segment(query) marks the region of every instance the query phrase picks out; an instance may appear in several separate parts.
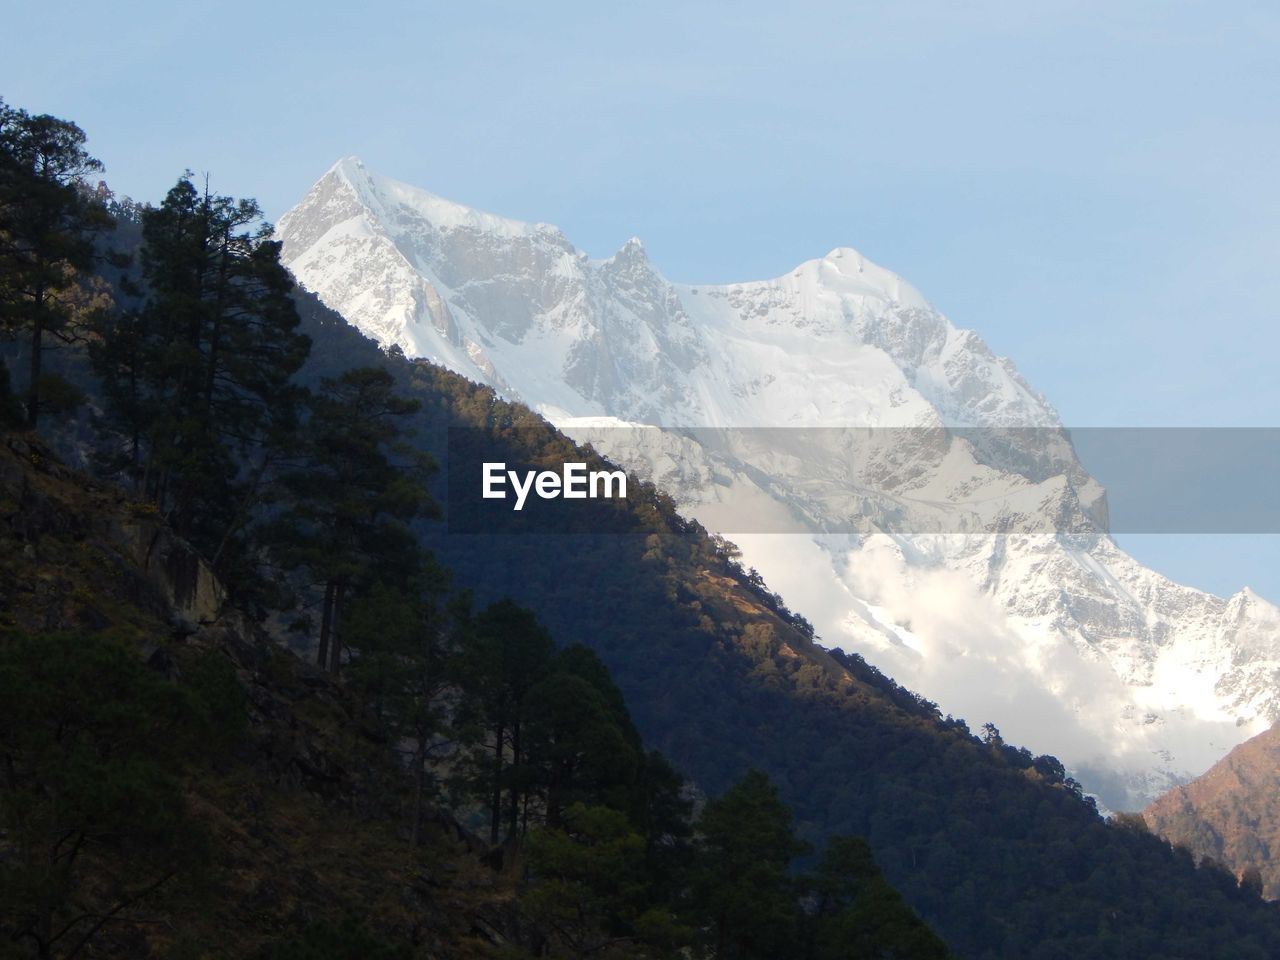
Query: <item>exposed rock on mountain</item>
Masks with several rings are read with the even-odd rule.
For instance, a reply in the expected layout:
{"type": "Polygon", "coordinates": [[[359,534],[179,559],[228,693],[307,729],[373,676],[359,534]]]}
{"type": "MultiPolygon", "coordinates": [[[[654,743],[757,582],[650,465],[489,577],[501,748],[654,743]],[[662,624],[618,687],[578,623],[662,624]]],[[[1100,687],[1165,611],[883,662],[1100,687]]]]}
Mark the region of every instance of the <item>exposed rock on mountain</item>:
{"type": "Polygon", "coordinates": [[[1131,809],[1206,768],[1234,744],[1280,718],[1280,610],[1246,590],[1227,600],[1176,584],[1131,559],[1108,537],[1105,492],[1080,464],[1052,406],[972,332],[956,328],[905,281],[844,247],[773,280],[714,286],[675,285],[662,277],[634,238],[607,260],[590,260],[555,228],[484,214],[375,174],[351,157],[336,164],[278,224],[286,260],[302,283],[380,344],[433,360],[540,411],[571,435],[664,486],[688,514],[737,541],[750,564],[833,644],[859,653],[955,715],[995,723],[1014,738],[1058,755],[1113,809],[1131,809]]]}

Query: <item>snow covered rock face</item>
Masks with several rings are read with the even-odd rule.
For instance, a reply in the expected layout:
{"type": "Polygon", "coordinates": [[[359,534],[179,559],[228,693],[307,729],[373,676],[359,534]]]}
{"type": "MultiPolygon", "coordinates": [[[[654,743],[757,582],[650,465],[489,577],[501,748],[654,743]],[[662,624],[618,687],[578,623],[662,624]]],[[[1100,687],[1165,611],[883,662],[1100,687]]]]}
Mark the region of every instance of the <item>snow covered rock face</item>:
{"type": "Polygon", "coordinates": [[[1133,809],[1211,765],[1231,747],[1280,719],[1280,610],[1246,590],[1226,600],[1172,583],[1131,559],[1109,538],[1104,490],[1082,469],[1051,405],[973,333],[955,328],[903,280],[843,247],[773,280],[718,286],[672,285],[655,270],[637,239],[604,261],[589,260],[553,226],[507,221],[370,173],[357,159],[336,164],[278,224],[285,259],[301,282],[377,342],[445,365],[543,413],[558,426],[668,490],[687,513],[737,541],[747,562],[816,626],[825,642],[855,651],[974,727],[992,720],[1008,740],[1060,757],[1108,808],[1133,809]],[[869,427],[894,428],[892,444],[854,444],[848,438],[869,427]],[[940,442],[938,427],[990,428],[940,442]],[[1003,536],[966,533],[990,527],[996,501],[1003,536]]]}

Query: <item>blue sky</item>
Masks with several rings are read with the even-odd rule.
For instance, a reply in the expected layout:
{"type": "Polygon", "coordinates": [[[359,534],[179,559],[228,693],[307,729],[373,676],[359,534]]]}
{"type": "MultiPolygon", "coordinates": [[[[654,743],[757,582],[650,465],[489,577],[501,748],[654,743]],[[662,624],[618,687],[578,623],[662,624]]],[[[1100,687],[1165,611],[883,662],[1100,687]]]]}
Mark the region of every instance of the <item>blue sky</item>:
{"type": "MultiPolygon", "coordinates": [[[[591,256],[606,256],[634,233],[672,280],[711,282],[777,275],[838,245],[850,245],[907,278],[958,325],[975,329],[1056,404],[1066,424],[1084,426],[1280,426],[1280,391],[1274,375],[1280,296],[1280,7],[1248,2],[853,2],[611,4],[500,2],[249,3],[116,5],[1,0],[6,29],[0,39],[0,94],[13,104],[74,119],[85,128],[115,190],[157,199],[186,167],[208,173],[219,192],[254,196],[276,218],[339,156],[359,153],[371,168],[460,201],[511,216],[554,223],[591,256]]],[[[1220,593],[1247,584],[1280,601],[1280,537],[1121,537],[1120,542],[1159,570],[1220,593]]]]}

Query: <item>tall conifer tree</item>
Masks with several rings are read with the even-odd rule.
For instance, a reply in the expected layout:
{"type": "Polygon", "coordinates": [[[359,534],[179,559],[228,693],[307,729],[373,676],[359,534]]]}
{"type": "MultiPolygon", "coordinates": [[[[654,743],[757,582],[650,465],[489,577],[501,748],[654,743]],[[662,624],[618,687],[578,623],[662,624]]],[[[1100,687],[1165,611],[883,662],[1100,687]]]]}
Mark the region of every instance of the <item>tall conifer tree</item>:
{"type": "Polygon", "coordinates": [[[145,299],[141,308],[116,317],[95,359],[114,412],[133,445],[139,490],[166,513],[174,527],[208,554],[224,578],[237,579],[233,573],[247,549],[243,534],[270,474],[290,440],[301,390],[290,380],[309,354],[310,340],[296,330],[300,322],[291,293],[294,280],[279,260],[280,249],[255,202],[214,195],[197,189],[188,173],[171,189],[160,207],[143,213],[143,245],[140,256],[145,299]]]}
{"type": "Polygon", "coordinates": [[[415,518],[434,515],[439,510],[425,488],[434,463],[402,443],[398,421],[418,410],[418,402],[398,396],[392,376],[379,366],[349,370],[337,379],[324,379],[320,392],[311,400],[311,415],[304,434],[304,454],[295,468],[284,475],[282,483],[290,505],[274,526],[274,551],[285,566],[305,569],[323,593],[318,654],[319,666],[338,673],[343,643],[338,635],[353,594],[378,584],[405,591],[423,564],[410,524],[415,518]]]}
{"type": "Polygon", "coordinates": [[[35,428],[40,415],[43,364],[47,335],[70,341],[75,335],[72,322],[85,298],[80,288],[81,274],[93,263],[95,235],[112,223],[104,208],[94,201],[82,182],[84,176],[103,168],[84,148],[85,134],[76,124],[47,115],[33,115],[0,102],[0,326],[28,339],[29,354],[26,396],[26,424],[35,428]]]}

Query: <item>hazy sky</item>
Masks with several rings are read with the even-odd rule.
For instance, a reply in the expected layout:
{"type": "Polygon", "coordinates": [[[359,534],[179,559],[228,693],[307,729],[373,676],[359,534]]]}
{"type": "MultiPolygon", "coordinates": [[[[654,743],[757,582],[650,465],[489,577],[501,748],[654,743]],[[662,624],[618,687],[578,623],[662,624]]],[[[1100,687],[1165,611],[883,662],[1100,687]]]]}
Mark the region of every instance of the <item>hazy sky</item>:
{"type": "MultiPolygon", "coordinates": [[[[1067,425],[1280,425],[1280,390],[1274,376],[1280,294],[1280,8],[1269,2],[932,2],[648,3],[466,2],[102,4],[0,0],[0,95],[13,104],[80,122],[116,191],[156,200],[186,167],[208,174],[219,192],[256,196],[275,219],[339,156],[357,153],[373,169],[465,203],[520,218],[554,223],[591,256],[606,256],[634,233],[667,277],[707,283],[772,276],[838,245],[849,245],[907,278],[958,325],[975,329],[1055,403],[1067,425]]],[[[1221,593],[1248,584],[1280,601],[1280,538],[1164,538],[1119,538],[1156,569],[1221,593]]]]}

